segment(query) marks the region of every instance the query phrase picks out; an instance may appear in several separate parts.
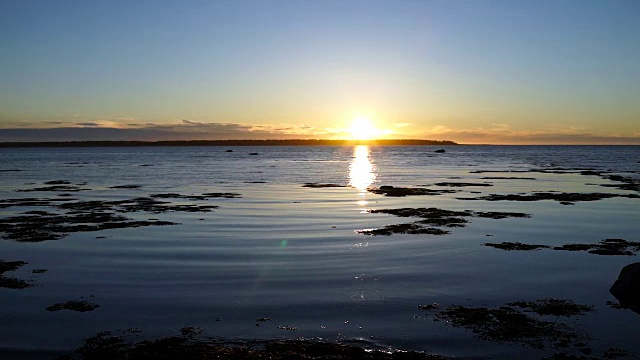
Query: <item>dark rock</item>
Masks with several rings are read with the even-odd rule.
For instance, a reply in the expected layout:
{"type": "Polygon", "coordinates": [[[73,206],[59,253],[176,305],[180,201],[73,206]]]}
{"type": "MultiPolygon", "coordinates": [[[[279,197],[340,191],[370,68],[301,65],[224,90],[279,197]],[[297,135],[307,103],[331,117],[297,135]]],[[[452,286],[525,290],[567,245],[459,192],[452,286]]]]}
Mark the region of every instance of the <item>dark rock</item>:
{"type": "Polygon", "coordinates": [[[233,152],[233,150],[229,149],[225,151],[228,153],[233,152]]]}
{"type": "Polygon", "coordinates": [[[256,156],[254,155],[258,155],[260,154],[255,152],[253,153],[249,153],[249,155],[256,156]]]}
{"type": "Polygon", "coordinates": [[[439,149],[434,152],[436,153],[445,153],[445,150],[443,149],[439,149]]]}
{"type": "Polygon", "coordinates": [[[609,291],[620,303],[621,306],[629,308],[635,312],[640,314],[640,261],[626,266],[622,269],[616,281],[611,287],[609,291]]]}

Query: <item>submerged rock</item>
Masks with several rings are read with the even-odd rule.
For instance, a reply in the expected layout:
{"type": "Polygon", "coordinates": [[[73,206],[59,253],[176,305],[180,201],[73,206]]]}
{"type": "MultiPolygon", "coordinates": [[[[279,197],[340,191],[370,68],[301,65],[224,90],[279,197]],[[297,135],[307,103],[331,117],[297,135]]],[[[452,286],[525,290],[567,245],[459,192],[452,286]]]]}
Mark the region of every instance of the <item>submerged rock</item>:
{"type": "Polygon", "coordinates": [[[622,269],[617,279],[611,287],[609,291],[620,303],[622,307],[629,308],[635,312],[640,314],[640,261],[626,266],[622,269]]]}

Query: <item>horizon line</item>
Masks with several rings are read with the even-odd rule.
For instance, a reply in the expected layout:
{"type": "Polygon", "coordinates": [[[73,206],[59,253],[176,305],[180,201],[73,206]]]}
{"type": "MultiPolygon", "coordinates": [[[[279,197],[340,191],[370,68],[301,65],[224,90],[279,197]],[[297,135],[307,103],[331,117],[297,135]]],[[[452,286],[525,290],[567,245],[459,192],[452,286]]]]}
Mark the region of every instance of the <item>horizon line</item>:
{"type": "Polygon", "coordinates": [[[376,146],[452,146],[527,146],[639,146],[632,144],[564,144],[560,143],[538,144],[503,144],[481,143],[459,143],[448,140],[406,139],[371,139],[367,140],[347,139],[226,139],[222,140],[158,140],[154,141],[144,140],[84,140],[62,141],[31,141],[9,142],[0,142],[0,148],[41,147],[90,147],[145,146],[307,146],[311,145],[318,146],[355,146],[359,145],[376,146]]]}

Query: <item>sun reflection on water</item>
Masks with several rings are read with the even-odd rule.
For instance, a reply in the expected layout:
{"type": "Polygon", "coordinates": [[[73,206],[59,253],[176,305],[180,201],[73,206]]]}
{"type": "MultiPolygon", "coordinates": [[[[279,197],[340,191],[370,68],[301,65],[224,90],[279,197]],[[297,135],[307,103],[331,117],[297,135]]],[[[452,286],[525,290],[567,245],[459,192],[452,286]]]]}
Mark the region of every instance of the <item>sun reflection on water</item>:
{"type": "MultiPolygon", "coordinates": [[[[375,182],[376,178],[375,167],[370,158],[370,150],[368,146],[363,145],[359,145],[354,148],[354,153],[353,158],[349,167],[349,185],[359,190],[361,198],[364,198],[367,192],[367,188],[375,182]]],[[[358,205],[363,206],[367,204],[366,200],[362,199],[357,202],[358,205]]]]}

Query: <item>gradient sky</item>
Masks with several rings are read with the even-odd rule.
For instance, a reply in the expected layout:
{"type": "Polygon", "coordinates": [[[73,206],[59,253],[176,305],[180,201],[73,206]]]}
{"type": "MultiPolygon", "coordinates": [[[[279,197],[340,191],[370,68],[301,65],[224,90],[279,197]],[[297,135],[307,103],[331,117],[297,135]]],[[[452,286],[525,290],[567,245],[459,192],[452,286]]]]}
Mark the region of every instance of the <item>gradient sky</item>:
{"type": "Polygon", "coordinates": [[[640,143],[640,0],[504,1],[472,0],[422,1],[238,1],[174,1],[4,0],[0,2],[0,141],[209,139],[226,138],[344,138],[350,122],[355,116],[367,116],[391,138],[413,138],[451,140],[466,143],[640,143]]]}

